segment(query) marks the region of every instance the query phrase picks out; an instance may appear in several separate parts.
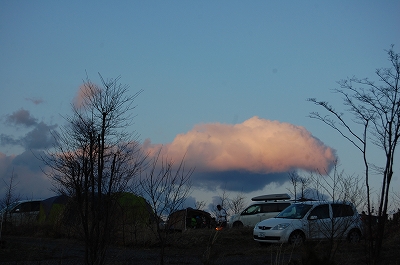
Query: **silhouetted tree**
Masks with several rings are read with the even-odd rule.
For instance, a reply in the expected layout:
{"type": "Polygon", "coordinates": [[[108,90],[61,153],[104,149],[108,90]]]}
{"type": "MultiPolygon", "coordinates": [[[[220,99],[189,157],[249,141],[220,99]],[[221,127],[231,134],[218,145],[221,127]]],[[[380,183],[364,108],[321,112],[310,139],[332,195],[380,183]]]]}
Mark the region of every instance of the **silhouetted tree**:
{"type": "Polygon", "coordinates": [[[41,158],[50,169],[45,172],[52,181],[55,189],[58,193],[67,195],[72,198],[72,208],[79,217],[80,228],[85,244],[85,264],[104,264],[106,251],[113,237],[115,224],[115,219],[112,218],[117,208],[118,196],[124,192],[133,178],[137,176],[144,159],[140,152],[136,138],[137,134],[127,131],[132,122],[133,101],[141,91],[133,95],[128,95],[128,86],[119,84],[119,77],[115,79],[105,80],[100,76],[103,87],[98,86],[87,79],[81,89],[82,100],[81,104],[72,105],[72,115],[65,118],[67,124],[61,128],[59,133],[53,132],[56,142],[54,148],[41,158]]]}
{"type": "MultiPolygon", "coordinates": [[[[336,110],[327,101],[319,101],[313,97],[309,101],[325,109],[330,114],[326,115],[322,115],[317,112],[312,112],[309,117],[317,119],[325,123],[338,132],[361,152],[364,161],[365,169],[365,178],[368,208],[368,216],[372,211],[370,193],[370,174],[371,168],[377,171],[382,177],[382,184],[380,193],[378,197],[379,205],[377,213],[378,220],[376,238],[371,240],[369,244],[369,253],[373,261],[377,262],[379,258],[382,246],[384,230],[387,216],[389,193],[393,172],[395,151],[399,141],[400,133],[400,89],[399,85],[400,75],[400,67],[399,54],[394,52],[392,44],[391,49],[386,51],[391,65],[389,68],[380,68],[375,71],[378,78],[377,82],[372,81],[367,78],[359,79],[355,77],[339,81],[340,89],[333,90],[343,96],[344,105],[349,108],[346,111],[354,117],[349,121],[345,119],[344,114],[336,110]],[[370,144],[374,145],[383,151],[384,162],[381,167],[375,162],[370,161],[368,155],[370,151],[370,144]],[[372,241],[376,239],[376,244],[372,241]]],[[[371,232],[371,223],[368,227],[369,232],[371,232]]]]}
{"type": "MultiPolygon", "coordinates": [[[[5,192],[4,196],[0,201],[0,210],[9,208],[12,204],[20,200],[20,195],[16,193],[16,189],[18,184],[18,182],[16,182],[16,176],[14,173],[14,169],[11,174],[11,176],[7,182],[4,178],[2,180],[5,186],[5,192]]],[[[3,229],[7,229],[7,225],[9,225],[8,218],[9,220],[9,212],[4,212],[2,216],[0,218],[1,218],[0,235],[0,239],[1,241],[1,237],[3,230],[3,229]]]]}
{"type": "Polygon", "coordinates": [[[165,248],[170,238],[169,230],[174,228],[175,223],[164,219],[167,218],[173,213],[181,209],[185,201],[188,197],[191,189],[191,183],[190,178],[194,171],[194,169],[185,170],[183,158],[176,167],[174,161],[160,157],[161,148],[146,171],[141,172],[137,186],[133,188],[136,190],[145,198],[152,209],[152,222],[148,224],[152,231],[158,239],[160,243],[160,265],[164,264],[165,248]]]}

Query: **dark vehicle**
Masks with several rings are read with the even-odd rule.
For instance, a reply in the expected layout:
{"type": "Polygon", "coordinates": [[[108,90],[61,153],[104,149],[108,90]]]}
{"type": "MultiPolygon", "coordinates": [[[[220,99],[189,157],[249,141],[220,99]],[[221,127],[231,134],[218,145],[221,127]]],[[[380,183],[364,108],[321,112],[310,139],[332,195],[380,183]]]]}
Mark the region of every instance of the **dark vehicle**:
{"type": "Polygon", "coordinates": [[[1,221],[8,225],[17,226],[34,223],[38,219],[38,215],[40,210],[40,206],[41,200],[25,200],[21,201],[18,201],[5,208],[0,211],[1,217],[1,221]]]}

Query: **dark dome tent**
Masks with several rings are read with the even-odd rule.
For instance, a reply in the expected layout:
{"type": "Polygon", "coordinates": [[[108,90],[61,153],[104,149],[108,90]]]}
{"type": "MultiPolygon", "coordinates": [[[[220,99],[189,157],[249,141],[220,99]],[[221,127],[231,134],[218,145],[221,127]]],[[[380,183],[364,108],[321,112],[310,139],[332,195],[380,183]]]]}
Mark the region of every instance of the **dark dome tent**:
{"type": "Polygon", "coordinates": [[[120,206],[120,210],[123,215],[123,219],[128,223],[137,222],[147,223],[152,221],[153,215],[153,210],[144,198],[128,192],[123,192],[118,197],[117,201],[119,206],[120,206]]]}
{"type": "Polygon", "coordinates": [[[65,208],[70,198],[68,196],[64,195],[60,195],[52,197],[51,197],[42,201],[41,202],[40,206],[39,219],[39,223],[53,223],[60,219],[62,216],[65,208]]]}
{"type": "Polygon", "coordinates": [[[200,210],[196,209],[190,208],[183,209],[172,213],[169,217],[167,223],[167,229],[174,230],[182,231],[188,228],[210,228],[212,220],[210,213],[200,210]]]}

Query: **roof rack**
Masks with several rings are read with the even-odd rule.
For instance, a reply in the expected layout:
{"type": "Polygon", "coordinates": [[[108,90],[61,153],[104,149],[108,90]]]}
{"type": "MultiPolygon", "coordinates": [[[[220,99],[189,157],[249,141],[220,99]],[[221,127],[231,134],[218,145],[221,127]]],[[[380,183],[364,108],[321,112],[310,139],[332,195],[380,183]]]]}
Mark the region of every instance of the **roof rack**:
{"type": "Polygon", "coordinates": [[[285,200],[289,200],[290,198],[291,197],[287,194],[270,194],[268,195],[263,195],[254,197],[250,200],[255,201],[270,201],[285,200]]]}

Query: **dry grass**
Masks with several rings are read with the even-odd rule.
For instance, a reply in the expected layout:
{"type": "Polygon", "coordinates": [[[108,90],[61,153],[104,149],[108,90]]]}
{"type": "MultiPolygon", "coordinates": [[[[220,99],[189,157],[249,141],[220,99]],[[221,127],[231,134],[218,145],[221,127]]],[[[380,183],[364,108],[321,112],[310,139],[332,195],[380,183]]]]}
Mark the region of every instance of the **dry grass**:
{"type": "MultiPolygon", "coordinates": [[[[328,244],[324,242],[310,242],[299,248],[294,248],[288,244],[279,245],[261,246],[252,239],[252,229],[248,228],[241,229],[227,229],[220,231],[209,229],[195,229],[167,234],[168,242],[166,250],[166,264],[243,264],[247,265],[258,264],[300,264],[304,265],[321,264],[327,265],[332,264],[368,264],[365,245],[363,242],[356,244],[351,244],[347,242],[340,242],[334,261],[329,264],[326,258],[328,251],[328,244]]],[[[3,237],[6,242],[4,246],[0,251],[0,264],[81,264],[83,255],[83,244],[77,239],[71,238],[71,232],[66,239],[67,235],[60,232],[55,232],[51,227],[34,228],[22,237],[21,232],[17,235],[8,235],[3,237]]],[[[124,236],[124,241],[120,237],[110,249],[108,264],[157,264],[159,259],[159,246],[155,236],[147,230],[143,228],[124,236]]],[[[382,264],[400,264],[398,252],[400,248],[400,231],[399,226],[387,226],[391,231],[384,244],[382,264]]]]}

